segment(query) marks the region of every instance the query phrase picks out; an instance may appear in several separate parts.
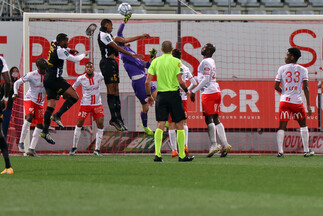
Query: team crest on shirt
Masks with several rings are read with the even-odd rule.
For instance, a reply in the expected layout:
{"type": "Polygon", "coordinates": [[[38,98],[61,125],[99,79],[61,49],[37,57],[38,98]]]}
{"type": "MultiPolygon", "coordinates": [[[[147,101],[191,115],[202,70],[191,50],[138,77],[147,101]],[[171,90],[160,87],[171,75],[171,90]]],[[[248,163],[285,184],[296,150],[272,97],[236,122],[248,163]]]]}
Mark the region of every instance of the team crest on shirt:
{"type": "Polygon", "coordinates": [[[108,36],[107,35],[106,40],[109,42],[111,42],[111,38],[108,36]]]}
{"type": "Polygon", "coordinates": [[[64,51],[64,54],[67,56],[69,56],[69,53],[66,51],[64,51]]]}

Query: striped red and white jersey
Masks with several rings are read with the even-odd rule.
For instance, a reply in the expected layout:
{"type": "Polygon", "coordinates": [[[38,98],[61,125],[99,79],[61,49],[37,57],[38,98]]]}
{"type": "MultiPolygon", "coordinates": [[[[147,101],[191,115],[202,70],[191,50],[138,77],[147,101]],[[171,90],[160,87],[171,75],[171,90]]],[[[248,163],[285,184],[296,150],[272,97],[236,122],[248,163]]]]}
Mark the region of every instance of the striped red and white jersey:
{"type": "Polygon", "coordinates": [[[275,80],[282,83],[282,92],[281,96],[280,101],[297,104],[301,104],[302,102],[302,88],[303,82],[304,80],[308,80],[308,70],[304,67],[298,64],[296,64],[290,63],[292,64],[287,64],[280,67],[278,70],[275,80]]]}
{"type": "Polygon", "coordinates": [[[28,73],[19,79],[14,83],[14,94],[18,94],[18,90],[20,85],[26,82],[29,82],[29,88],[24,98],[24,101],[31,101],[39,105],[43,105],[46,94],[46,93],[45,89],[43,85],[43,81],[45,74],[40,74],[37,69],[33,71],[28,73]]]}
{"type": "Polygon", "coordinates": [[[99,72],[94,72],[94,75],[90,78],[88,77],[86,73],[78,77],[73,85],[74,90],[75,89],[79,86],[82,86],[82,92],[83,96],[81,101],[81,105],[93,106],[100,105],[102,104],[101,100],[100,93],[101,84],[104,79],[103,75],[99,72]]]}

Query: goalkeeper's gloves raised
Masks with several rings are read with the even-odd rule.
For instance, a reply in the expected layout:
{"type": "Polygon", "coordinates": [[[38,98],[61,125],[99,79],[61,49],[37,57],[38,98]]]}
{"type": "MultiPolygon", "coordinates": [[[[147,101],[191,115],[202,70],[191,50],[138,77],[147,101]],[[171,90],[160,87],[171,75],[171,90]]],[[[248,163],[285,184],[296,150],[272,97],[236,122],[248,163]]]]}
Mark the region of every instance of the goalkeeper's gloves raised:
{"type": "Polygon", "coordinates": [[[149,54],[150,52],[150,57],[152,60],[156,58],[157,50],[153,48],[151,50],[150,48],[149,54]]]}
{"type": "Polygon", "coordinates": [[[124,16],[124,22],[127,23],[129,19],[130,19],[132,14],[131,13],[129,14],[124,16]]]}

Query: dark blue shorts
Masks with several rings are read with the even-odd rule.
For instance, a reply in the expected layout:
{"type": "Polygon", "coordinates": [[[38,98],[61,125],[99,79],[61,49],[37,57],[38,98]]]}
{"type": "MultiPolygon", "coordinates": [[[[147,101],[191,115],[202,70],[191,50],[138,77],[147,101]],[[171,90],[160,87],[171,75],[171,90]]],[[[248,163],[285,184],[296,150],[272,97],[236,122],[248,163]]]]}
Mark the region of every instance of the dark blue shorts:
{"type": "MultiPolygon", "coordinates": [[[[133,80],[132,82],[132,86],[136,96],[140,101],[141,104],[143,105],[147,103],[145,100],[147,98],[146,94],[145,87],[146,76],[138,80],[133,80]]],[[[155,91],[156,91],[156,87],[154,83],[151,82],[151,93],[155,91]]]]}

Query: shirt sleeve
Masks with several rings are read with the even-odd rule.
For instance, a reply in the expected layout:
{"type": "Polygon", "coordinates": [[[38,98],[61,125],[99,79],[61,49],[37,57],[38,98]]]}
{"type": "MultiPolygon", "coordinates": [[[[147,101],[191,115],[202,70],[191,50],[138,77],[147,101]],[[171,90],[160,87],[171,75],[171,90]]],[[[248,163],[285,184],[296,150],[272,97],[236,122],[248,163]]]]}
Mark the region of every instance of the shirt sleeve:
{"type": "Polygon", "coordinates": [[[64,48],[59,48],[61,49],[57,49],[57,54],[59,59],[64,60],[68,60],[74,62],[78,62],[84,58],[85,56],[85,54],[84,53],[76,56],[74,56],[68,53],[68,51],[64,48]]]}
{"type": "Polygon", "coordinates": [[[125,25],[124,23],[121,23],[118,29],[117,36],[119,37],[123,37],[123,32],[125,25]]]}
{"type": "Polygon", "coordinates": [[[80,77],[78,77],[72,86],[72,87],[75,91],[80,84],[81,84],[80,81],[80,77]]]}
{"type": "Polygon", "coordinates": [[[178,60],[178,64],[176,69],[177,71],[176,70],[176,75],[180,74],[181,72],[181,64],[182,64],[180,60],[178,60]]]}
{"type": "Polygon", "coordinates": [[[199,83],[197,87],[192,90],[193,93],[195,93],[200,90],[206,85],[208,84],[208,82],[210,75],[203,75],[201,82],[199,83]]]}
{"type": "Polygon", "coordinates": [[[282,69],[281,66],[278,70],[275,80],[276,81],[281,82],[282,78],[282,69]]]}
{"type": "Polygon", "coordinates": [[[3,63],[3,67],[1,73],[7,72],[8,71],[8,67],[4,58],[1,58],[1,59],[3,63]]]}
{"type": "Polygon", "coordinates": [[[304,80],[308,80],[308,69],[306,67],[304,71],[305,72],[303,80],[304,82],[304,80]]]}
{"type": "Polygon", "coordinates": [[[18,92],[20,85],[24,83],[23,78],[23,77],[19,79],[15,82],[14,81],[13,91],[14,89],[14,94],[18,95],[18,92]]]}
{"type": "Polygon", "coordinates": [[[106,45],[107,45],[113,41],[112,36],[108,33],[100,32],[100,40],[106,45]]]}

